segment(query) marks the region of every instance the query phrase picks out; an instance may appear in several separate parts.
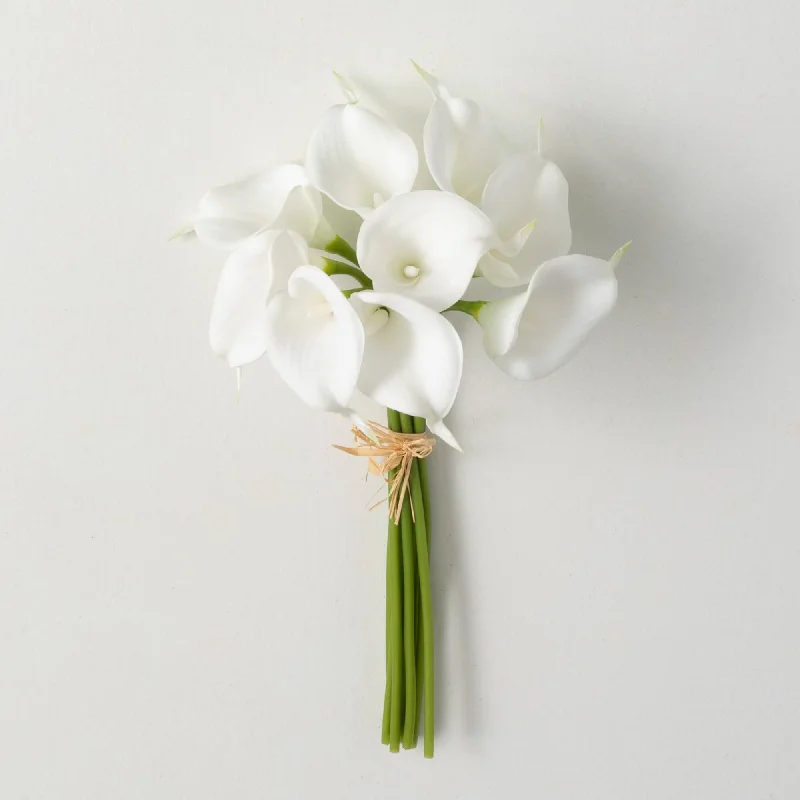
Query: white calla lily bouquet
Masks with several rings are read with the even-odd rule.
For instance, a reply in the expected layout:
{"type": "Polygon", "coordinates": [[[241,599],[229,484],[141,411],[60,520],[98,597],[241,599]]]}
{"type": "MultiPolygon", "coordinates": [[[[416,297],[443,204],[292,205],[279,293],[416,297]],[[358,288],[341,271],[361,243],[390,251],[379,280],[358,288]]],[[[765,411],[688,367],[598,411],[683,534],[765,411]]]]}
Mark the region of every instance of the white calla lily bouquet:
{"type": "Polygon", "coordinates": [[[485,352],[503,372],[521,381],[544,377],[565,363],[616,303],[616,269],[627,245],[607,260],[569,253],[572,238],[566,179],[559,168],[541,154],[541,137],[537,150],[513,153],[488,124],[473,101],[452,96],[437,79],[417,66],[434,99],[423,130],[424,158],[437,189],[418,189],[419,155],[410,135],[361,104],[354,88],[337,74],[347,101],[326,111],[309,140],[304,164],[286,164],[207,192],[190,229],[205,244],[228,252],[211,312],[210,339],[213,350],[238,369],[266,355],[280,376],[308,405],[350,418],[357,446],[341,450],[366,457],[389,484],[386,614],[386,680],[381,740],[393,751],[416,746],[422,719],[425,757],[434,752],[434,646],[429,561],[431,504],[425,460],[436,441],[427,431],[453,447],[461,449],[444,420],[454,404],[462,374],[462,340],[445,314],[463,311],[482,327],[485,352]],[[323,197],[363,218],[354,248],[333,230],[323,213],[323,197]],[[359,393],[387,407],[387,425],[363,422],[354,406],[359,393]],[[476,277],[506,291],[502,298],[485,301],[463,299],[476,277]]]}

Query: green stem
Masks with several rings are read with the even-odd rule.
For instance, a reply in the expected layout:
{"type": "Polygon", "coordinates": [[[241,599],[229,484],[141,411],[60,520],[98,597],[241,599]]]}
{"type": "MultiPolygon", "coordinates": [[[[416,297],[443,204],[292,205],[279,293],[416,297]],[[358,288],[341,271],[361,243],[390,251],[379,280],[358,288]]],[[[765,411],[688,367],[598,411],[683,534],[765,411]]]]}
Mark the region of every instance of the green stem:
{"type": "Polygon", "coordinates": [[[386,594],[386,682],[383,711],[381,735],[381,740],[384,745],[388,745],[390,741],[391,703],[392,696],[391,691],[392,684],[391,679],[391,593],[392,569],[391,550],[387,536],[386,594]]]}
{"type": "Polygon", "coordinates": [[[398,753],[403,725],[403,655],[403,615],[401,546],[399,527],[392,521],[389,528],[389,545],[391,550],[392,568],[392,578],[390,586],[391,598],[391,656],[392,662],[391,671],[392,675],[391,688],[390,750],[398,753]]]}
{"type": "MultiPolygon", "coordinates": [[[[419,459],[419,467],[426,521],[428,543],[430,544],[430,498],[428,482],[428,470],[427,459],[419,459]]],[[[426,420],[421,417],[413,417],[414,432],[418,434],[423,434],[426,430],[426,420]]]]}
{"type": "Polygon", "coordinates": [[[455,303],[444,311],[443,313],[450,311],[459,311],[472,316],[477,320],[480,311],[487,301],[468,301],[460,300],[455,303]]]}
{"type": "MultiPolygon", "coordinates": [[[[424,644],[420,622],[421,616],[419,581],[419,573],[417,570],[416,601],[416,621],[417,657],[416,672],[418,685],[417,700],[417,707],[415,712],[414,733],[414,741],[417,742],[419,721],[423,697],[422,680],[424,668],[424,644]]],[[[428,470],[427,459],[418,460],[422,489],[426,534],[426,539],[428,543],[428,549],[430,552],[430,501],[428,485],[428,470]]],[[[418,417],[413,417],[414,432],[418,434],[424,433],[426,429],[426,422],[424,418],[418,417]]]]}
{"type": "MultiPolygon", "coordinates": [[[[390,751],[399,752],[401,733],[403,722],[403,664],[402,571],[400,532],[398,525],[391,518],[388,524],[389,578],[387,589],[389,593],[389,626],[387,633],[390,642],[391,678],[391,692],[389,729],[389,741],[390,751]]],[[[399,414],[389,411],[388,417],[389,428],[400,430],[399,414]]]]}
{"type": "Polygon", "coordinates": [[[416,647],[415,624],[415,597],[416,569],[414,549],[415,528],[411,515],[410,497],[406,496],[401,513],[401,526],[403,561],[403,590],[404,618],[403,623],[405,682],[405,711],[403,745],[404,749],[410,749],[414,746],[413,737],[415,717],[417,708],[416,689],[416,647]]]}
{"type": "Polygon", "coordinates": [[[353,264],[358,265],[358,261],[356,251],[348,242],[338,235],[323,248],[328,252],[345,258],[353,264]]]}
{"type": "MultiPolygon", "coordinates": [[[[391,690],[389,740],[390,752],[399,752],[403,716],[403,655],[403,628],[402,569],[400,532],[397,524],[390,518],[388,528],[388,541],[391,579],[387,588],[390,595],[390,625],[389,629],[391,666],[391,690]]],[[[400,422],[398,412],[388,411],[388,426],[394,430],[400,430],[400,422]]]]}
{"type": "MultiPolygon", "coordinates": [[[[434,640],[432,603],[426,522],[424,513],[418,516],[415,527],[417,550],[417,559],[420,587],[420,596],[424,653],[423,662],[424,725],[424,756],[431,759],[434,754],[434,640]]],[[[411,469],[411,500],[417,508],[424,509],[424,504],[418,460],[414,458],[411,469]]]]}
{"type": "Polygon", "coordinates": [[[325,264],[322,269],[328,275],[346,275],[352,277],[360,283],[362,288],[372,289],[372,281],[356,266],[333,260],[325,259],[325,264]]]}
{"type": "MultiPolygon", "coordinates": [[[[412,749],[416,744],[415,738],[416,716],[418,707],[417,698],[416,646],[417,642],[416,631],[416,590],[418,582],[415,547],[415,517],[420,513],[416,507],[412,514],[411,495],[407,494],[402,508],[401,525],[403,547],[404,581],[404,634],[406,689],[405,720],[403,745],[404,749],[412,749]]],[[[410,434],[414,429],[413,418],[407,414],[399,413],[400,426],[403,433],[410,434]]]]}

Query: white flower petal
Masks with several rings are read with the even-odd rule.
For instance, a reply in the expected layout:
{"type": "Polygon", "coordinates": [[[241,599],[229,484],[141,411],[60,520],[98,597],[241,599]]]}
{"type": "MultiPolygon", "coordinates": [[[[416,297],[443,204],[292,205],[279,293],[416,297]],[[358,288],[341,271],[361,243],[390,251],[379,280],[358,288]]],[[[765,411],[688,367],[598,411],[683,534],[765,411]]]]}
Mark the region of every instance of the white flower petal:
{"type": "Polygon", "coordinates": [[[510,297],[488,302],[480,310],[478,314],[478,320],[483,330],[483,344],[486,352],[492,359],[504,355],[508,352],[517,340],[520,321],[528,303],[532,288],[530,284],[526,291],[510,297]]]}
{"type": "Polygon", "coordinates": [[[266,318],[266,350],[272,364],[289,386],[311,407],[352,415],[351,400],[358,377],[364,350],[364,330],[356,312],[332,280],[315,266],[301,266],[289,278],[287,291],[276,296],[268,306],[266,318]]]}
{"type": "Polygon", "coordinates": [[[529,380],[544,377],[564,364],[578,349],[589,333],[614,307],[617,295],[617,282],[614,274],[615,260],[607,261],[583,255],[568,255],[545,262],[535,273],[526,291],[514,297],[489,302],[478,312],[478,320],[484,330],[484,345],[487,352],[501,369],[516,379],[529,380]]]}
{"type": "Polygon", "coordinates": [[[411,189],[418,171],[418,155],[413,141],[409,135],[372,112],[352,104],[332,106],[323,116],[309,141],[307,152],[306,167],[313,185],[340,206],[365,216],[381,202],[411,189]]]}
{"type": "Polygon", "coordinates": [[[480,259],[494,239],[494,228],[486,215],[467,201],[457,195],[431,190],[422,190],[398,196],[388,201],[366,219],[360,231],[357,244],[357,255],[362,269],[372,280],[376,291],[396,292],[412,297],[438,311],[449,307],[463,295],[480,259]]]}
{"type": "MultiPolygon", "coordinates": [[[[282,210],[278,215],[268,226],[274,229],[286,229],[294,231],[310,241],[314,240],[323,218],[322,211],[322,199],[318,190],[311,186],[296,186],[288,194],[282,210]]],[[[333,235],[329,235],[325,240],[317,243],[326,245],[333,235]]]]}
{"type": "Polygon", "coordinates": [[[463,360],[462,342],[453,327],[442,315],[411,299],[395,294],[364,291],[354,295],[350,300],[357,309],[368,331],[358,386],[362,393],[385,406],[407,414],[426,418],[431,429],[451,445],[459,447],[442,421],[453,405],[461,379],[463,360]]]}
{"type": "Polygon", "coordinates": [[[321,200],[317,191],[311,187],[304,168],[295,164],[287,164],[252,176],[240,181],[211,189],[201,200],[199,213],[194,225],[198,237],[206,244],[223,249],[232,249],[243,239],[260,230],[271,228],[289,228],[308,238],[314,234],[322,215],[321,200]]]}
{"type": "Polygon", "coordinates": [[[449,192],[454,192],[476,203],[480,200],[481,194],[488,178],[507,152],[508,146],[499,135],[485,120],[479,107],[471,100],[452,97],[446,88],[432,75],[414,63],[417,70],[429,86],[434,96],[434,101],[424,127],[423,140],[426,160],[432,176],[440,188],[449,192]]]}
{"type": "Polygon", "coordinates": [[[484,255],[479,263],[479,270],[481,275],[492,284],[497,287],[507,288],[521,286],[525,284],[525,280],[517,273],[512,264],[499,253],[491,251],[484,255]]]}
{"type": "Polygon", "coordinates": [[[194,231],[202,243],[221,250],[233,250],[247,238],[262,230],[263,226],[260,219],[255,217],[236,217],[214,216],[207,215],[196,218],[194,222],[194,231]]]}
{"type": "Polygon", "coordinates": [[[223,268],[212,308],[210,324],[210,344],[215,353],[224,357],[232,367],[242,366],[259,358],[266,349],[266,332],[265,325],[267,304],[273,295],[285,289],[289,276],[296,267],[309,263],[309,254],[304,239],[290,231],[267,231],[248,238],[229,256],[223,268]]]}
{"type": "MultiPolygon", "coordinates": [[[[519,231],[534,220],[536,224],[517,253],[506,250],[510,258],[500,259],[509,261],[521,279],[519,285],[528,281],[537,267],[545,261],[564,255],[570,250],[572,237],[568,206],[568,184],[561,170],[552,162],[533,152],[514,155],[505,160],[490,177],[483,192],[481,207],[497,228],[498,236],[501,240],[513,240],[519,231]]],[[[493,282],[491,274],[486,274],[487,279],[493,282]]]]}

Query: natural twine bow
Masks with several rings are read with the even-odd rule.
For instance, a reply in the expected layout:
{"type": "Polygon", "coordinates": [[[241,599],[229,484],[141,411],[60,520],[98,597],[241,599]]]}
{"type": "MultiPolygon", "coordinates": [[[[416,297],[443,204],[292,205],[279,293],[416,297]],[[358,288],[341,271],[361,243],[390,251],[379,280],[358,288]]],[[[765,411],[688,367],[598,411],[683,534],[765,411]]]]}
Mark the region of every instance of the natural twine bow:
{"type": "MultiPolygon", "coordinates": [[[[368,457],[370,473],[380,475],[387,484],[389,491],[389,516],[398,525],[404,500],[409,490],[413,458],[427,458],[433,450],[435,440],[424,433],[399,433],[370,420],[367,424],[374,437],[354,425],[351,430],[357,443],[356,447],[332,446],[350,455],[368,457]],[[375,459],[384,459],[380,463],[375,459]]],[[[412,503],[411,510],[413,520],[414,512],[412,503]]]]}

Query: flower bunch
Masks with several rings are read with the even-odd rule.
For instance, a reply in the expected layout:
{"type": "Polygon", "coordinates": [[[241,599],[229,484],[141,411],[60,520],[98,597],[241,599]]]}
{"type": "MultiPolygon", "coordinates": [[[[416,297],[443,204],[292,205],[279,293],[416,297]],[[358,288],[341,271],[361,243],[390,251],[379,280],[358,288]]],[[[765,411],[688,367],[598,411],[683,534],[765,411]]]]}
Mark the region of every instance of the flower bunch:
{"type": "MultiPolygon", "coordinates": [[[[266,355],[277,372],[308,405],[350,417],[381,448],[400,447],[429,430],[453,448],[459,445],[444,421],[454,403],[462,376],[463,351],[460,337],[445,314],[459,311],[473,316],[482,329],[484,350],[499,368],[516,379],[540,379],[565,363],[616,303],[616,268],[625,247],[607,260],[569,253],[572,237],[568,206],[568,184],[561,170],[541,153],[541,132],[538,148],[515,153],[487,122],[474,101],[453,96],[436,78],[417,66],[433,97],[423,132],[424,160],[437,189],[418,188],[419,154],[411,136],[361,103],[352,85],[338,76],[346,101],[327,110],[310,136],[303,164],[286,164],[210,191],[202,198],[192,229],[203,243],[228,252],[211,312],[211,348],[236,369],[266,355]],[[360,420],[353,403],[359,392],[389,409],[387,436],[400,435],[390,446],[360,420]],[[323,211],[323,196],[362,219],[354,248],[333,230],[323,211]],[[467,300],[463,297],[478,276],[506,293],[500,300],[467,300]]],[[[428,563],[430,511],[425,463],[418,455],[411,459],[405,491],[389,524],[387,568],[387,677],[383,738],[393,751],[416,745],[421,699],[424,695],[425,756],[433,756],[433,635],[428,563]]]]}

